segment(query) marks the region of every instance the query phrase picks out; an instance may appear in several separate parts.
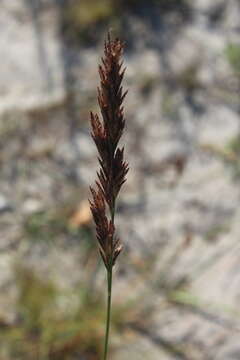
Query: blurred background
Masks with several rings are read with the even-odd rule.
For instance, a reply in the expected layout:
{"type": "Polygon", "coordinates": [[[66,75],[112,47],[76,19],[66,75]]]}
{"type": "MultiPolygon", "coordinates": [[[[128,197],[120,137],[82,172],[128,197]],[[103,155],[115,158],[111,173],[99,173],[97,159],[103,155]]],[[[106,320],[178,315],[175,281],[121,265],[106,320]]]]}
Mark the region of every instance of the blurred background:
{"type": "Polygon", "coordinates": [[[133,359],[138,360],[221,360],[240,359],[239,330],[240,264],[240,155],[240,0],[0,0],[0,51],[1,67],[0,90],[0,360],[100,360],[104,334],[106,274],[98,254],[93,226],[88,206],[89,184],[93,183],[98,165],[96,150],[90,137],[89,110],[98,111],[95,91],[99,81],[97,70],[108,28],[126,42],[124,58],[127,66],[124,86],[130,90],[125,102],[127,126],[123,141],[126,146],[126,157],[130,164],[128,179],[120,195],[116,223],[125,248],[115,268],[110,359],[117,360],[133,359]]]}

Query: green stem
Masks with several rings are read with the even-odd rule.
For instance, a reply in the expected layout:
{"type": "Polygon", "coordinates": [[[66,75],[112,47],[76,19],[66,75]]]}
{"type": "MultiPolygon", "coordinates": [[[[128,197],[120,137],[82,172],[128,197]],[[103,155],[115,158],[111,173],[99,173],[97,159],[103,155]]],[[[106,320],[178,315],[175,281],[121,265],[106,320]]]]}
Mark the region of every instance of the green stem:
{"type": "Polygon", "coordinates": [[[106,328],[105,337],[104,356],[104,360],[108,359],[107,358],[108,349],[109,335],[110,324],[111,312],[111,302],[112,284],[112,267],[108,270],[107,271],[108,288],[107,307],[107,311],[106,328]]]}

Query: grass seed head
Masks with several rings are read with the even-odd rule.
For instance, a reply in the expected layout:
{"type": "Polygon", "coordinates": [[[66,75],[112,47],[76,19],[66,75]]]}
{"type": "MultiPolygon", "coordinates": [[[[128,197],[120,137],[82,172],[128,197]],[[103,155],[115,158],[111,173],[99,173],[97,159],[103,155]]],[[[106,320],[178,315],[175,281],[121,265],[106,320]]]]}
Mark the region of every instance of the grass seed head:
{"type": "Polygon", "coordinates": [[[123,92],[122,83],[124,73],[122,57],[124,45],[122,41],[117,38],[112,40],[109,33],[104,46],[104,55],[99,66],[100,85],[98,89],[98,101],[102,118],[102,122],[98,115],[91,113],[90,118],[92,130],[91,134],[98,150],[100,169],[97,173],[97,178],[94,190],[91,186],[92,199],[90,202],[90,206],[95,224],[100,253],[105,265],[109,270],[114,264],[122,249],[121,241],[117,237],[116,239],[114,222],[115,206],[117,197],[122,186],[125,181],[128,170],[128,165],[124,158],[124,148],[119,148],[119,141],[122,135],[125,125],[123,101],[128,92],[123,92]]]}

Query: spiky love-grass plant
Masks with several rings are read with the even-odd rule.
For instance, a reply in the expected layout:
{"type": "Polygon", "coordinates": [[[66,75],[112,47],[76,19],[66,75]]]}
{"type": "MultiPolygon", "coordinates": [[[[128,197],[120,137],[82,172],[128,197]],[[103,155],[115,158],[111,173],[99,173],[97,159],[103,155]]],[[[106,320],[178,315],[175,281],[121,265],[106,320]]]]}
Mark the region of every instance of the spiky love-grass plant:
{"type": "Polygon", "coordinates": [[[118,256],[122,249],[121,243],[115,232],[115,221],[116,199],[123,184],[126,180],[126,175],[128,171],[128,165],[124,160],[124,148],[120,148],[118,144],[123,132],[125,125],[124,113],[122,104],[127,92],[123,93],[122,84],[125,69],[122,69],[123,42],[117,38],[112,40],[109,33],[106,42],[105,40],[104,55],[101,66],[99,64],[100,86],[98,89],[98,101],[102,117],[101,122],[97,114],[91,113],[91,117],[92,137],[96,145],[99,156],[100,169],[97,173],[97,178],[95,188],[91,187],[92,199],[90,202],[90,206],[96,228],[96,233],[100,254],[104,263],[107,273],[107,279],[108,285],[106,329],[104,351],[104,360],[107,359],[109,336],[111,309],[112,277],[113,267],[118,256]]]}

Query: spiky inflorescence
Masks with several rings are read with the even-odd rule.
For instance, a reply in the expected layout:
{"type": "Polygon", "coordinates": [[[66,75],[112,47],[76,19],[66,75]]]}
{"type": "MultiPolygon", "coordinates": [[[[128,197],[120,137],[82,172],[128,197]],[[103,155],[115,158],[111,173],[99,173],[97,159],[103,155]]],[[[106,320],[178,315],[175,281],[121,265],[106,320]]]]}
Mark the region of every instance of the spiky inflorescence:
{"type": "Polygon", "coordinates": [[[108,38],[105,43],[104,56],[102,63],[99,67],[100,83],[100,88],[98,88],[98,101],[102,117],[101,122],[97,114],[91,114],[92,137],[96,145],[99,155],[100,170],[97,174],[96,189],[90,188],[92,195],[92,201],[90,201],[90,206],[96,227],[97,237],[101,256],[107,269],[110,269],[114,264],[122,248],[120,241],[115,235],[114,216],[116,199],[121,188],[126,179],[126,175],[128,171],[128,165],[124,160],[124,148],[119,148],[118,144],[123,132],[125,126],[125,122],[122,103],[128,91],[124,92],[121,85],[125,70],[122,67],[123,63],[121,59],[123,51],[123,43],[118,39],[112,40],[108,34],[108,38]],[[106,205],[108,206],[110,218],[108,220],[106,205]]]}

